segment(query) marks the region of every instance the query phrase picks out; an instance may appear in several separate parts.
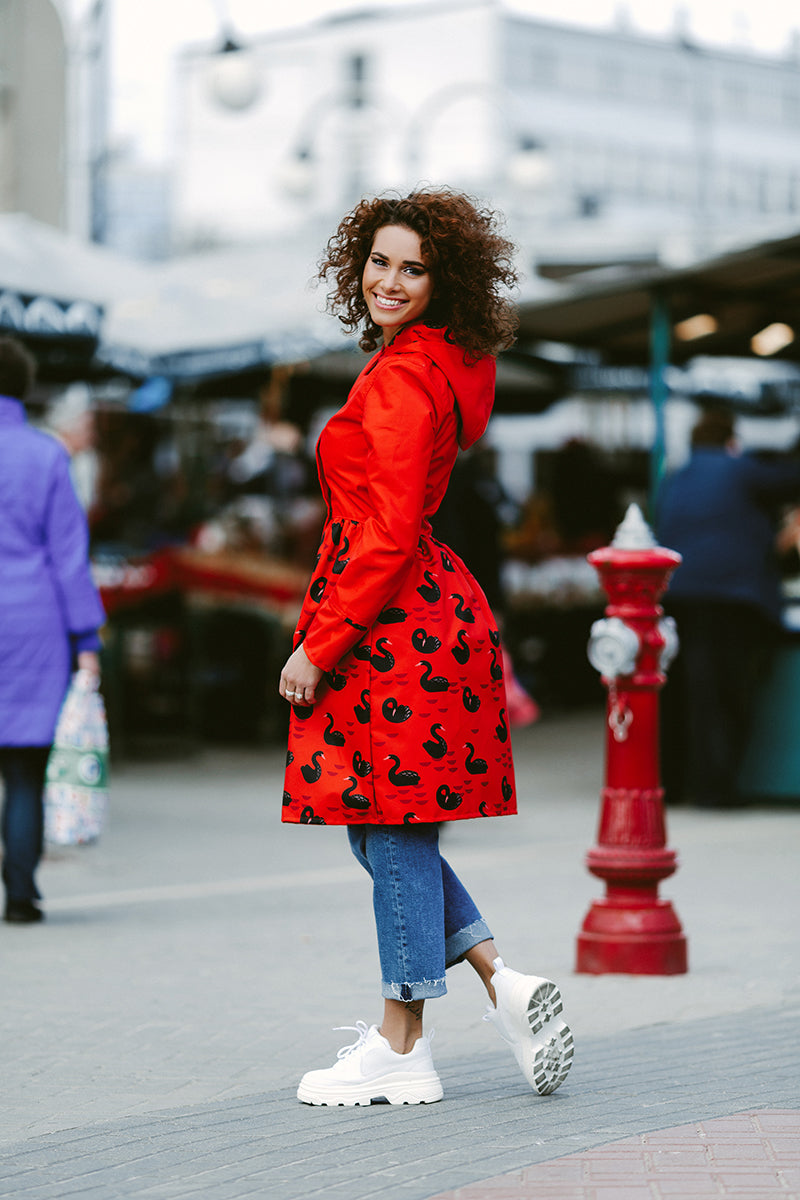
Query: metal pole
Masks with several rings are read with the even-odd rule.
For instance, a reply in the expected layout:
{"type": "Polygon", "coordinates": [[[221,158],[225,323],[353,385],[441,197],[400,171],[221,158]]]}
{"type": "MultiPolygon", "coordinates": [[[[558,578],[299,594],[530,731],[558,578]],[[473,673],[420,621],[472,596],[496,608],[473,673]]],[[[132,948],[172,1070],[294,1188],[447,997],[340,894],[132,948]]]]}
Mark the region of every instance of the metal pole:
{"type": "Polygon", "coordinates": [[[671,324],[668,298],[661,292],[653,292],[651,299],[650,328],[650,394],[655,421],[655,430],[650,463],[650,485],[649,516],[654,521],[657,492],[664,473],[666,449],[665,428],[665,407],[669,394],[667,375],[670,357],[671,324]]]}

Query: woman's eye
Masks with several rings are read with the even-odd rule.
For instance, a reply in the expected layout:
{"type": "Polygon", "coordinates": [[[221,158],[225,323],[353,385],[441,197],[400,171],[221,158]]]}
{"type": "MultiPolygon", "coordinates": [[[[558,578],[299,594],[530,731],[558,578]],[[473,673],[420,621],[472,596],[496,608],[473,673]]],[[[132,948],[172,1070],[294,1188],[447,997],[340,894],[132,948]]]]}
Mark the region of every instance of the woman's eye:
{"type": "Polygon", "coordinates": [[[375,266],[380,267],[384,267],[386,264],[385,260],[376,256],[372,256],[371,261],[375,266]]]}
{"type": "Polygon", "coordinates": [[[410,266],[404,269],[407,271],[405,272],[413,276],[421,276],[424,272],[422,268],[412,267],[410,266]]]}

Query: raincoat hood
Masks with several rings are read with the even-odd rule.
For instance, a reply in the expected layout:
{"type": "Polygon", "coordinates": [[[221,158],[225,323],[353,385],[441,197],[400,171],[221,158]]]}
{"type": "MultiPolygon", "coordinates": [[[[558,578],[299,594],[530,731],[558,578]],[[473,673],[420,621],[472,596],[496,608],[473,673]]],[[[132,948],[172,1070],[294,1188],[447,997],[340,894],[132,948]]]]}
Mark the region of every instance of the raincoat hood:
{"type": "Polygon", "coordinates": [[[422,351],[444,374],[454,394],[461,419],[460,423],[459,444],[463,450],[472,446],[484,433],[493,407],[495,390],[496,360],[491,356],[465,361],[465,353],[462,348],[446,339],[444,329],[431,327],[420,323],[409,326],[398,333],[390,344],[392,349],[422,351]]]}

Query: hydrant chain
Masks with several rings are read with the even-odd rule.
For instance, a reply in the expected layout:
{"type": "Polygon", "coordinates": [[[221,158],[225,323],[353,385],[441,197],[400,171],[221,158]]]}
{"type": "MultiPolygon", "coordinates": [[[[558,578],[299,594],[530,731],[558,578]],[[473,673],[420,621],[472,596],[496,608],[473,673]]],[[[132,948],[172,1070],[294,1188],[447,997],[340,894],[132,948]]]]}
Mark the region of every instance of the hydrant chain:
{"type": "Polygon", "coordinates": [[[620,700],[616,687],[616,681],[612,679],[609,685],[609,706],[608,723],[615,741],[622,742],[627,739],[629,728],[633,720],[633,711],[620,700]]]}

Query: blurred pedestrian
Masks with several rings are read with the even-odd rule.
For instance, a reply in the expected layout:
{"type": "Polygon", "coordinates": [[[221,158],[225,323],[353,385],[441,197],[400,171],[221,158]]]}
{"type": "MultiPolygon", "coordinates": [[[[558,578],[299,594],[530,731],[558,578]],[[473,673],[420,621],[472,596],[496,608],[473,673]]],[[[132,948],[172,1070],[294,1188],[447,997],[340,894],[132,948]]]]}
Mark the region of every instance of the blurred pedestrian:
{"type": "Polygon", "coordinates": [[[676,619],[680,644],[679,656],[671,668],[663,699],[662,771],[668,803],[690,802],[702,807],[727,808],[742,802],[736,782],[749,735],[755,697],[777,639],[782,607],[776,537],[780,505],[800,496],[800,461],[789,458],[766,458],[738,451],[733,417],[725,411],[708,410],[693,429],[689,463],[665,480],[657,501],[656,528],[659,542],[683,556],[666,592],[665,607],[676,619]]]}
{"type": "Polygon", "coordinates": [[[572,1042],[555,983],[505,967],[484,917],[438,850],[439,822],[515,813],[516,807],[499,634],[487,598],[458,556],[432,535],[430,519],[442,499],[459,448],[473,445],[485,430],[494,400],[495,353],[513,340],[514,312],[501,290],[515,282],[511,245],[498,232],[495,215],[454,192],[440,190],[360,202],[330,240],[320,274],[335,281],[329,305],[351,331],[363,325],[362,348],[380,351],[365,365],[344,407],[329,420],[318,442],[318,467],[328,513],[316,568],[301,611],[293,652],[281,674],[280,691],[292,704],[283,814],[287,822],[347,824],[351,850],[372,878],[384,1004],[381,1027],[357,1023],[358,1037],[332,1068],[306,1073],[297,1098],[312,1104],[422,1103],[441,1099],[442,1089],[422,1027],[424,1001],[446,993],[445,969],[466,959],[485,985],[490,1001],[486,1014],[512,1049],[530,1085],[544,1095],[562,1084],[572,1060],[572,1042]]]}
{"type": "Polygon", "coordinates": [[[91,401],[91,391],[85,383],[72,383],[47,412],[46,425],[64,445],[70,457],[70,473],[77,496],[84,510],[89,512],[95,502],[99,465],[96,451],[95,419],[91,401]]]}
{"type": "Polygon", "coordinates": [[[42,920],[35,874],[43,848],[43,793],[47,761],[58,714],[74,668],[99,674],[98,630],[105,617],[89,571],[87,523],[70,478],[68,453],[55,438],[27,426],[23,402],[33,383],[36,363],[19,341],[0,337],[0,766],[4,787],[2,816],[4,920],[21,924],[42,920]]]}

